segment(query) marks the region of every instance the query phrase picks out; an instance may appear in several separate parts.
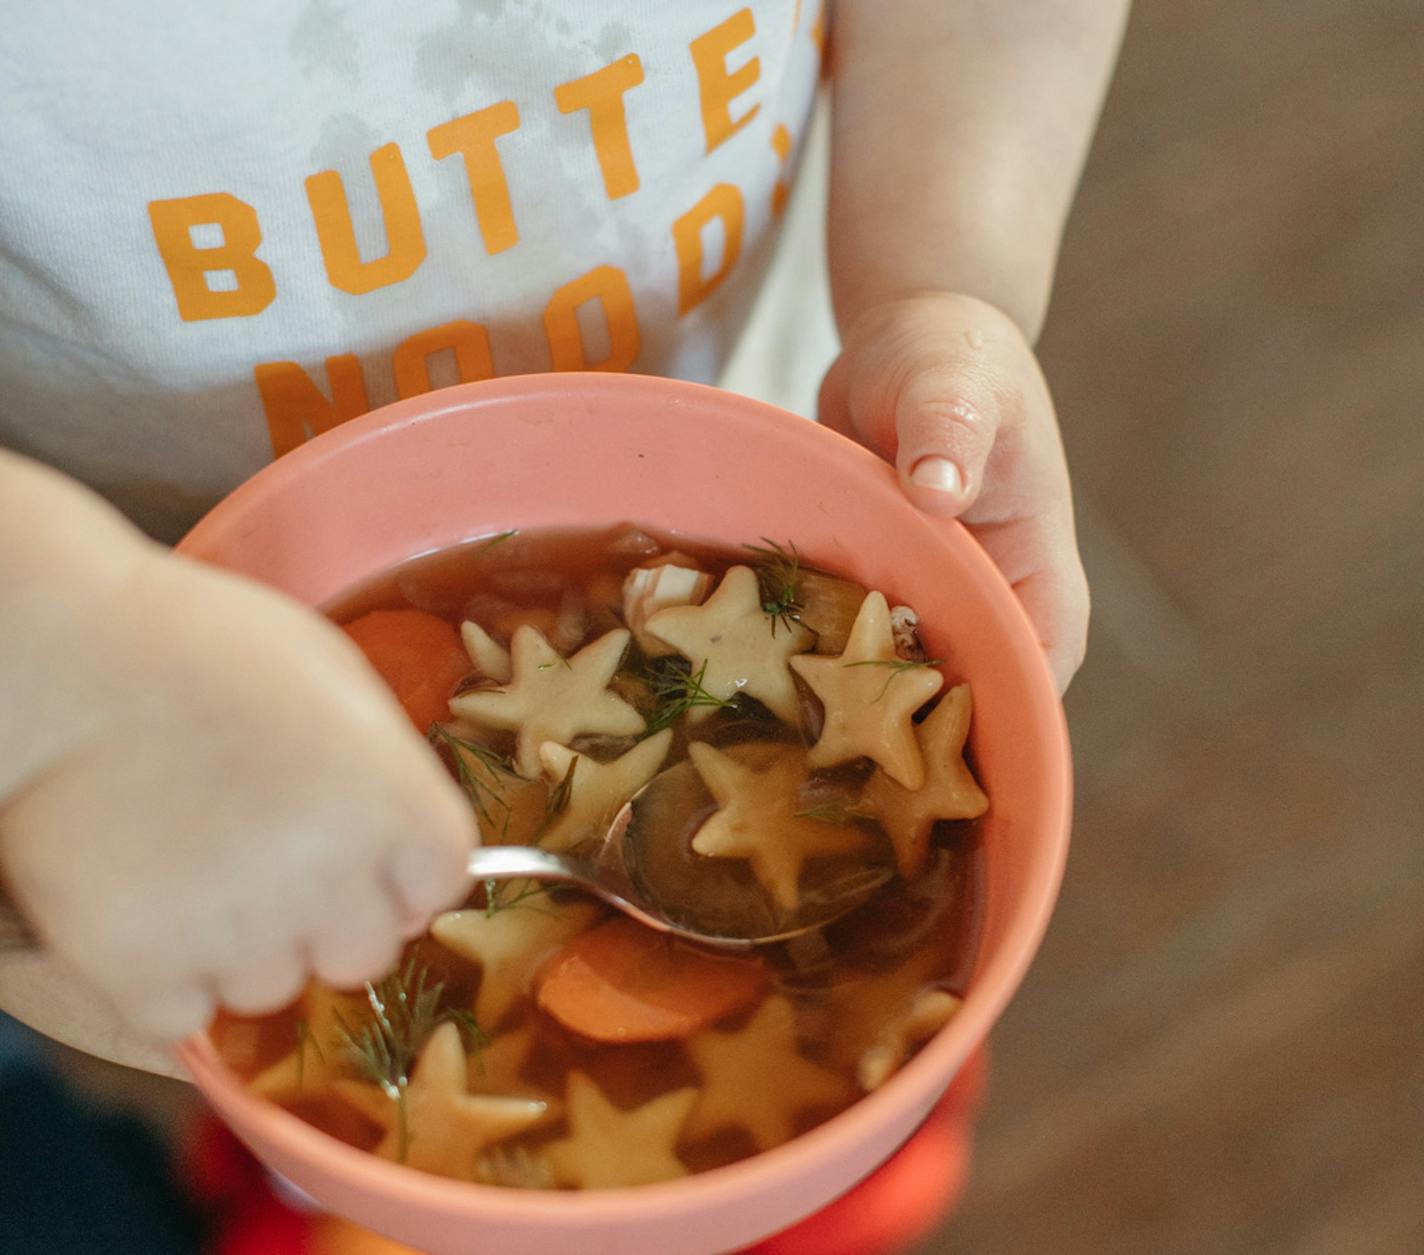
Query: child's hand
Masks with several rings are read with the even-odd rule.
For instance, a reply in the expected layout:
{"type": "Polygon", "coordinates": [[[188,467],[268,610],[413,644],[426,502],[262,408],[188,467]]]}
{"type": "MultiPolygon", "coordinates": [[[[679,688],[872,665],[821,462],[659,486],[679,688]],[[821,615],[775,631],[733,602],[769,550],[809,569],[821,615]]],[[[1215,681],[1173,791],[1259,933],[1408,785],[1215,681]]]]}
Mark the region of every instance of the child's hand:
{"type": "Polygon", "coordinates": [[[466,888],[466,853],[475,836],[469,807],[350,642],[315,614],[253,583],[147,548],[135,559],[126,545],[126,573],[80,612],[84,626],[70,641],[36,643],[38,666],[63,647],[68,677],[47,688],[49,723],[69,730],[49,762],[15,793],[0,817],[0,859],[20,906],[48,944],[91,980],[135,1028],[156,1038],[175,1039],[204,1026],[218,1001],[238,1012],[270,1011],[295,997],[311,972],[338,986],[374,978],[395,962],[402,939],[420,930],[432,913],[458,900],[466,888]]]}
{"type": "Polygon", "coordinates": [[[845,334],[843,352],[828,374],[821,392],[821,420],[894,461],[907,496],[927,513],[961,517],[1013,585],[1036,628],[1062,691],[1083,661],[1090,595],[1076,545],[1068,475],[1052,403],[1034,354],[1015,324],[999,310],[969,296],[928,292],[870,307],[857,316],[845,334]]]}

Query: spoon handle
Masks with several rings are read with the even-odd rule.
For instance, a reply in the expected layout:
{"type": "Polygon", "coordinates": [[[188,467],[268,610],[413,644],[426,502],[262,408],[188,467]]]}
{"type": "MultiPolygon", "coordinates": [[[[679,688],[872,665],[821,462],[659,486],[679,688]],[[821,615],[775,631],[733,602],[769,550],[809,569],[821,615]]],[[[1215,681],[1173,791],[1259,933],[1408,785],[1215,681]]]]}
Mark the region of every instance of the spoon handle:
{"type": "MultiPolygon", "coordinates": [[[[641,923],[658,931],[688,936],[690,931],[680,928],[643,901],[627,874],[616,866],[524,846],[480,846],[471,852],[468,864],[470,875],[477,880],[531,879],[536,881],[570,884],[598,898],[641,923]]],[[[707,939],[725,945],[729,944],[725,939],[707,939]]]]}

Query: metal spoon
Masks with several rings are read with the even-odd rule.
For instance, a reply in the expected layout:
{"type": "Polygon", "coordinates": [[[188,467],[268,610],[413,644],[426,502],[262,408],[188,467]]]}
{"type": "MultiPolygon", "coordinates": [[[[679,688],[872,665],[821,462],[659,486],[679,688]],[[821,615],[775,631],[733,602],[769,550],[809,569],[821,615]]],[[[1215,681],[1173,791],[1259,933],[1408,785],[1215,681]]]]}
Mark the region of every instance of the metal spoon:
{"type": "MultiPolygon", "coordinates": [[[[893,877],[889,867],[869,867],[837,882],[834,894],[807,894],[807,906],[793,919],[777,919],[767,914],[760,925],[749,924],[753,935],[738,935],[698,925],[694,912],[682,907],[675,912],[647,891],[629,869],[629,842],[635,805],[664,779],[674,779],[669,771],[652,782],[618,812],[595,857],[555,853],[532,847],[516,845],[481,846],[471,852],[468,864],[470,875],[478,881],[530,880],[569,886],[590,894],[650,928],[709,946],[738,951],[783,941],[817,930],[857,908],[893,877]]],[[[0,949],[34,949],[38,941],[18,913],[4,910],[4,898],[0,894],[0,949]]]]}
{"type": "Polygon", "coordinates": [[[700,919],[697,904],[684,902],[675,885],[661,896],[649,882],[650,848],[676,839],[674,814],[686,802],[678,801],[669,809],[667,798],[679,798],[679,789],[697,778],[689,764],[681,764],[660,774],[619,810],[603,840],[591,854],[561,854],[524,846],[485,846],[472,851],[469,864],[471,875],[478,880],[529,879],[579,888],[650,928],[709,946],[737,950],[783,941],[817,930],[862,905],[894,876],[889,866],[866,866],[803,892],[802,906],[791,917],[777,911],[757,888],[747,892],[745,908],[729,914],[723,901],[720,909],[703,907],[700,919]]]}
{"type": "Polygon", "coordinates": [[[840,898],[832,911],[775,931],[751,937],[730,936],[701,930],[685,920],[675,919],[639,888],[624,868],[611,860],[605,862],[523,846],[483,846],[471,852],[468,870],[475,879],[495,881],[522,879],[567,885],[588,893],[650,928],[709,946],[738,951],[791,939],[822,927],[853,910],[892,878],[889,868],[866,869],[864,880],[840,898]]]}

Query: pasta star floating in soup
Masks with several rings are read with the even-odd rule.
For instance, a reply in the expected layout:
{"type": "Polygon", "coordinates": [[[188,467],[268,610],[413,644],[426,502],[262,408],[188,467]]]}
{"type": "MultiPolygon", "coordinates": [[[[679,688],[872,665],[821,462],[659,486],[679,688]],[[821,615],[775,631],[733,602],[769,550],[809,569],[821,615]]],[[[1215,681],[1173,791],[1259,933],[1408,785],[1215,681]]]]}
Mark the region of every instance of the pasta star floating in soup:
{"type": "Polygon", "coordinates": [[[490,901],[485,907],[444,913],[432,922],[430,933],[439,943],[480,968],[478,992],[473,1008],[477,1021],[487,1030],[498,1026],[508,1011],[527,994],[533,969],[567,939],[583,931],[599,914],[591,902],[562,899],[555,901],[533,888],[525,888],[523,900],[514,901],[509,886],[490,890],[490,901]]]}
{"type": "Polygon", "coordinates": [[[467,1059],[467,1087],[473,1093],[504,1094],[543,1099],[543,1093],[534,1093],[535,1087],[523,1079],[523,1072],[536,1045],[535,1036],[531,1028],[524,1027],[500,1033],[488,1044],[470,1054],[467,1059]]]}
{"type": "Polygon", "coordinates": [[[401,1099],[380,1086],[352,1081],[338,1081],[335,1086],[343,1099],[380,1127],[385,1134],[374,1152],[380,1156],[442,1175],[469,1179],[479,1153],[493,1144],[526,1131],[546,1118],[550,1110],[545,1102],[468,1093],[465,1054],[457,1026],[446,1023],[435,1030],[421,1052],[401,1099]]]}
{"type": "Polygon", "coordinates": [[[590,1189],[653,1183],[686,1175],[687,1171],[674,1149],[697,1096],[696,1088],[683,1088],[661,1096],[633,1110],[623,1110],[611,1103],[588,1076],[576,1071],[569,1075],[567,1097],[569,1136],[548,1146],[548,1155],[558,1181],[590,1189]]]}
{"type": "Polygon", "coordinates": [[[629,644],[630,634],[625,628],[608,632],[567,659],[558,654],[536,628],[524,625],[515,632],[512,644],[512,679],[504,689],[466,692],[450,702],[453,712],[478,724],[516,732],[516,765],[523,776],[533,776],[540,770],[539,749],[547,741],[566,744],[583,734],[637,735],[645,723],[634,708],[607,688],[629,644]]]}
{"type": "MultiPolygon", "coordinates": [[[[480,542],[408,564],[334,609],[466,794],[483,842],[527,844],[613,862],[652,900],[727,935],[772,935],[831,908],[814,931],[738,954],[658,934],[580,894],[527,881],[483,882],[409,945],[396,972],[355,992],[312,987],[290,1008],[253,1020],[222,1014],[212,1031],[221,1054],[261,1093],[331,1135],[426,1171],[508,1189],[630,1188],[726,1165],[797,1136],[886,1081],[956,1011],[972,972],[981,882],[978,816],[988,802],[963,755],[973,710],[967,683],[924,659],[914,613],[901,608],[893,631],[883,594],[806,563],[794,544],[760,543],[737,554],[628,529],[480,542]]],[[[947,644],[955,625],[930,623],[925,632],[947,644]]]]}
{"type": "Polygon", "coordinates": [[[693,851],[709,857],[744,859],[779,907],[793,912],[800,902],[799,881],[803,866],[810,859],[852,852],[867,845],[867,835],[857,828],[829,823],[808,815],[800,791],[809,776],[804,753],[773,747],[771,760],[761,767],[752,767],[705,743],[693,743],[688,749],[694,765],[718,804],[718,810],[702,824],[692,842],[693,851]]]}
{"type": "Polygon", "coordinates": [[[741,1028],[709,1032],[689,1043],[689,1051],[703,1083],[689,1122],[688,1135],[697,1137],[731,1126],[746,1130],[760,1149],[769,1149],[786,1141],[796,1132],[798,1118],[809,1109],[842,1106],[853,1090],[850,1081],[798,1053],[794,1010],[789,1000],[771,996],[741,1028]],[[779,1067],[766,1066],[772,1060],[788,1060],[779,1067]]]}
{"type": "MultiPolygon", "coordinates": [[[[685,655],[697,670],[701,686],[715,698],[727,700],[742,692],[758,700],[780,719],[794,726],[799,722],[797,692],[787,664],[792,655],[810,648],[815,639],[809,630],[796,623],[786,624],[764,610],[756,575],[749,567],[737,566],[729,570],[712,596],[701,606],[676,607],[660,611],[647,621],[647,631],[685,655]]],[[[713,707],[705,704],[688,712],[694,722],[710,717],[713,707]]]]}
{"type": "Polygon", "coordinates": [[[564,746],[548,741],[540,749],[541,762],[550,780],[566,786],[566,800],[548,828],[539,837],[540,847],[552,851],[563,851],[591,838],[601,838],[615,814],[636,792],[654,776],[668,754],[673,737],[671,729],[664,729],[606,764],[581,756],[564,746]]]}
{"type": "Polygon", "coordinates": [[[825,704],[824,727],[808,758],[811,767],[827,767],[861,757],[869,757],[904,788],[919,789],[925,781],[924,762],[911,725],[912,715],[939,691],[944,677],[930,665],[901,660],[896,650],[886,598],[878,591],[866,595],[843,653],[835,658],[793,658],[790,664],[825,704]]]}
{"type": "Polygon", "coordinates": [[[945,695],[933,712],[916,728],[916,737],[931,771],[925,784],[918,790],[906,790],[881,768],[872,775],[862,798],[893,843],[900,875],[910,878],[922,869],[927,857],[931,832],[936,821],[975,818],[985,812],[989,802],[962,759],[972,713],[972,699],[968,685],[958,685],[945,695]]]}

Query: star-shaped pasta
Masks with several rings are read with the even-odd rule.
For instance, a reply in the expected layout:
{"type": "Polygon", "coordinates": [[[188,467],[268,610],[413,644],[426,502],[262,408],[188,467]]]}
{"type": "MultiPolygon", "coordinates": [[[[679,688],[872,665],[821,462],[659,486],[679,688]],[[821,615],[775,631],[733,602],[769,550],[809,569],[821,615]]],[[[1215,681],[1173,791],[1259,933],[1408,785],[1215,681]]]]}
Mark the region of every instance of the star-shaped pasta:
{"type": "Polygon", "coordinates": [[[379,1086],[353,1081],[337,1081],[335,1087],[343,1099],[385,1131],[374,1153],[419,1169],[459,1179],[471,1180],[477,1158],[485,1148],[530,1129],[548,1115],[547,1103],[525,1099],[470,1094],[467,1089],[465,1053],[458,1028],[451,1022],[436,1028],[422,1049],[404,1093],[404,1109],[379,1086]]]}
{"type": "MultiPolygon", "coordinates": [[[[691,662],[693,674],[700,676],[701,687],[712,696],[726,701],[741,692],[757,699],[779,718],[795,727],[800,723],[798,694],[787,664],[791,656],[812,647],[815,635],[797,623],[785,623],[763,611],[757,575],[748,567],[735,566],[728,571],[711,597],[701,606],[680,606],[661,610],[647,620],[646,631],[676,649],[691,662]]],[[[690,708],[686,717],[695,723],[717,708],[708,705],[690,708]]]]}
{"type": "Polygon", "coordinates": [[[495,1030],[510,1009],[527,994],[537,964],[596,919],[600,910],[589,901],[549,901],[531,905],[508,906],[491,913],[481,908],[442,913],[431,923],[430,934],[450,950],[482,968],[474,1009],[477,1021],[486,1031],[495,1030]]]}
{"type": "Polygon", "coordinates": [[[516,765],[523,776],[534,776],[540,768],[539,747],[546,741],[565,743],[584,734],[635,735],[643,730],[644,720],[637,710],[607,688],[620,663],[631,636],[625,628],[610,631],[565,660],[536,628],[525,625],[516,630],[512,642],[512,681],[500,690],[476,690],[455,696],[450,705],[453,713],[480,725],[516,731],[516,765]]]}
{"type": "Polygon", "coordinates": [[[568,1136],[547,1146],[546,1154],[560,1183],[583,1188],[615,1188],[654,1183],[687,1175],[687,1170],[674,1150],[698,1092],[693,1086],[664,1094],[637,1108],[625,1110],[614,1105],[585,1073],[574,1071],[569,1074],[567,1086],[568,1136]]]}
{"type": "Polygon", "coordinates": [[[534,1046],[533,1032],[526,1027],[500,1033],[488,1044],[468,1056],[467,1069],[467,1088],[474,1093],[510,1095],[517,1094],[533,1095],[535,1088],[523,1080],[522,1071],[534,1046]]]}
{"type": "Polygon", "coordinates": [[[704,1082],[684,1131],[687,1138],[704,1138],[730,1126],[744,1127],[759,1148],[765,1151],[790,1139],[797,1131],[796,1119],[804,1110],[842,1105],[852,1098],[850,1082],[798,1053],[794,1011],[786,998],[769,997],[743,1027],[727,1032],[709,1030],[692,1039],[686,1046],[704,1082]]]}
{"type": "Polygon", "coordinates": [[[546,776],[556,784],[568,780],[567,802],[537,842],[543,849],[557,852],[567,850],[587,839],[603,837],[611,821],[623,805],[658,772],[671,746],[673,737],[672,729],[663,729],[610,762],[600,763],[554,742],[547,742],[540,748],[540,757],[546,776]]]}
{"type": "Polygon", "coordinates": [[[800,790],[808,775],[805,755],[798,750],[784,750],[763,767],[752,767],[702,741],[688,745],[691,761],[720,807],[698,829],[691,844],[694,851],[705,856],[748,859],[754,875],[781,909],[793,912],[800,902],[799,881],[804,863],[813,858],[849,853],[866,845],[866,834],[854,827],[829,823],[803,814],[800,790]]]}
{"type": "Polygon", "coordinates": [[[845,652],[838,657],[797,657],[789,662],[821,700],[825,709],[823,730],[807,759],[812,768],[827,767],[864,756],[870,758],[906,789],[919,789],[924,783],[924,761],[913,730],[912,715],[941,689],[944,677],[932,666],[904,662],[896,655],[886,599],[880,592],[870,592],[860,607],[845,652]]]}
{"type": "Polygon", "coordinates": [[[877,1088],[900,1068],[913,1049],[927,1040],[948,1022],[959,1009],[962,1000],[945,991],[933,988],[923,988],[901,1007],[898,1014],[885,1023],[857,1063],[857,1078],[864,1089],[870,1091],[877,1088]]]}
{"type": "Polygon", "coordinates": [[[899,874],[908,880],[924,868],[932,827],[937,820],[974,818],[986,812],[989,802],[962,758],[972,715],[972,695],[967,683],[953,687],[915,731],[927,766],[927,778],[921,789],[908,791],[881,769],[876,770],[862,794],[862,803],[871,810],[893,844],[899,874]]]}
{"type": "Polygon", "coordinates": [[[918,992],[934,979],[942,963],[942,956],[934,950],[915,950],[889,965],[872,970],[855,969],[842,973],[825,1007],[828,1062],[837,1069],[854,1074],[862,1057],[873,1045],[883,1026],[899,1016],[918,992]]]}
{"type": "Polygon", "coordinates": [[[462,642],[471,661],[481,675],[500,683],[507,683],[512,676],[513,666],[510,653],[476,622],[467,619],[461,626],[462,642]]]}
{"type": "Polygon", "coordinates": [[[368,1007],[365,998],[359,993],[335,991],[318,982],[312,982],[302,996],[303,1012],[293,1050],[258,1074],[249,1085],[253,1092],[276,1103],[287,1104],[300,1100],[322,1097],[330,1092],[332,1084],[341,1074],[341,1019],[354,1024],[368,1007]]]}

